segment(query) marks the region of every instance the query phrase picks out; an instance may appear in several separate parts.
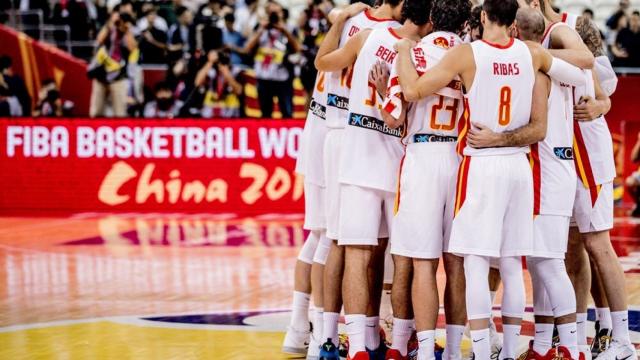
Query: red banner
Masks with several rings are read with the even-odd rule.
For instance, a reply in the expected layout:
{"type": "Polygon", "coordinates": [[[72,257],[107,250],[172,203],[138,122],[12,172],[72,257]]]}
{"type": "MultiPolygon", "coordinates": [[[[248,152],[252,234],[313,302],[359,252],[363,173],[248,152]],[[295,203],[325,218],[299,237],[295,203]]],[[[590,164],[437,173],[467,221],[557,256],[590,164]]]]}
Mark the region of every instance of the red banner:
{"type": "Polygon", "coordinates": [[[303,180],[293,172],[303,125],[303,121],[287,120],[170,120],[110,119],[90,120],[68,119],[0,119],[0,167],[3,171],[0,177],[0,213],[50,212],[192,212],[253,214],[276,213],[301,213],[303,209],[303,180]]]}
{"type": "Polygon", "coordinates": [[[63,99],[73,101],[75,105],[75,111],[77,115],[88,116],[91,91],[91,82],[86,74],[87,64],[65,52],[60,50],[53,46],[33,39],[24,34],[0,24],[0,55],[7,55],[12,58],[14,71],[22,77],[29,92],[34,106],[37,102],[39,89],[43,80],[53,79],[60,90],[63,99]]]}

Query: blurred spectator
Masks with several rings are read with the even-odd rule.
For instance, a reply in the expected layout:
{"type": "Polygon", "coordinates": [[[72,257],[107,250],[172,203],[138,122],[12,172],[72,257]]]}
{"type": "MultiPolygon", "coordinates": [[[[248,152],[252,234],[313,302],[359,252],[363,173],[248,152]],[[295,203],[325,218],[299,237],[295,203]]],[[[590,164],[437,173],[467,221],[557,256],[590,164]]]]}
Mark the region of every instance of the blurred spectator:
{"type": "MultiPolygon", "coordinates": [[[[626,180],[626,185],[629,190],[631,195],[634,199],[636,203],[634,209],[631,214],[631,216],[636,217],[640,217],[640,169],[636,169],[626,180]]],[[[632,162],[636,164],[640,164],[640,133],[638,133],[638,137],[637,141],[632,150],[630,156],[632,162]]]]}
{"type": "Polygon", "coordinates": [[[167,21],[163,17],[158,15],[157,7],[151,3],[144,3],[141,8],[141,12],[143,15],[138,21],[136,25],[136,29],[139,34],[146,29],[152,27],[162,31],[166,34],[168,30],[168,26],[167,21]]]}
{"type": "Polygon", "coordinates": [[[165,82],[159,82],[155,88],[155,96],[154,100],[147,103],[144,109],[143,116],[147,118],[173,118],[179,116],[181,109],[183,105],[182,101],[175,99],[171,87],[165,82]]]}
{"type": "Polygon", "coordinates": [[[589,19],[591,21],[593,21],[594,17],[594,13],[592,9],[590,8],[585,8],[583,11],[582,16],[589,19]]]}
{"type": "Polygon", "coordinates": [[[289,56],[300,51],[299,43],[287,28],[283,20],[282,6],[272,2],[267,5],[268,20],[262,22],[255,33],[246,44],[245,52],[254,54],[254,68],[257,80],[260,106],[262,117],[271,118],[274,104],[273,97],[277,97],[280,110],[284,118],[291,117],[293,106],[292,102],[293,92],[292,79],[293,81],[292,66],[289,60],[289,56]]]}
{"type": "Polygon", "coordinates": [[[202,117],[208,118],[215,117],[239,117],[241,112],[241,104],[239,98],[243,90],[242,86],[235,78],[232,74],[230,68],[230,59],[228,53],[211,50],[208,54],[206,62],[198,72],[194,81],[195,86],[199,88],[199,92],[203,94],[202,113],[202,117]]]}
{"type": "Polygon", "coordinates": [[[21,11],[36,10],[41,10],[43,14],[43,21],[46,22],[50,17],[50,13],[51,9],[48,0],[3,0],[9,2],[9,1],[13,2],[13,8],[21,11]]]}
{"type": "Polygon", "coordinates": [[[55,83],[52,79],[47,79],[42,82],[38,97],[38,103],[34,111],[34,116],[50,117],[71,116],[73,111],[74,105],[71,101],[61,99],[60,92],[55,83]]]}
{"type": "Polygon", "coordinates": [[[146,12],[144,17],[138,21],[138,30],[140,33],[140,43],[141,63],[148,64],[160,64],[166,62],[167,35],[166,30],[166,23],[164,20],[160,21],[155,8],[149,8],[146,12]]]}
{"type": "Polygon", "coordinates": [[[128,13],[121,13],[114,11],[106,25],[99,32],[96,41],[98,49],[89,69],[89,76],[93,79],[90,110],[90,117],[105,116],[106,99],[110,94],[113,115],[120,117],[127,116],[127,99],[129,83],[128,65],[132,54],[136,58],[137,44],[134,38],[132,29],[133,25],[133,20],[128,13]]]}
{"type": "Polygon", "coordinates": [[[258,25],[259,19],[260,10],[258,7],[258,0],[245,0],[245,6],[239,7],[236,8],[235,15],[236,20],[235,23],[235,27],[236,31],[240,32],[245,38],[249,38],[258,25]]]}
{"type": "Polygon", "coordinates": [[[13,72],[12,63],[12,59],[8,56],[2,56],[0,59],[0,74],[2,74],[4,83],[8,88],[9,92],[18,100],[22,116],[30,116],[32,104],[30,95],[25,85],[25,83],[21,77],[13,72]]]}
{"type": "Polygon", "coordinates": [[[623,16],[626,17],[630,6],[630,0],[620,0],[619,4],[619,8],[606,20],[606,25],[609,29],[616,30],[618,27],[619,22],[619,18],[623,16]]]}
{"type": "Polygon", "coordinates": [[[612,49],[615,56],[614,63],[613,61],[614,66],[640,67],[640,12],[634,11],[629,19],[629,26],[621,29],[618,33],[615,43],[612,49]]]}
{"type": "Polygon", "coordinates": [[[11,92],[8,86],[4,80],[4,76],[0,73],[0,117],[15,117],[23,115],[22,110],[20,104],[18,100],[11,92]]]}
{"type": "Polygon", "coordinates": [[[315,58],[320,45],[329,27],[327,15],[334,6],[331,1],[311,0],[310,4],[301,15],[299,21],[299,27],[302,31],[302,56],[300,77],[304,88],[309,94],[313,91],[313,87],[316,79],[317,71],[314,65],[315,58]]]}
{"type": "Polygon", "coordinates": [[[242,34],[235,29],[235,16],[232,12],[225,15],[224,20],[225,25],[223,31],[222,30],[223,42],[225,48],[229,49],[231,53],[230,57],[231,65],[235,68],[243,64],[243,60],[241,54],[246,40],[242,34]]]}
{"type": "Polygon", "coordinates": [[[617,53],[617,50],[615,46],[618,34],[621,29],[628,27],[628,17],[622,12],[620,12],[614,17],[616,21],[612,28],[609,29],[606,36],[606,44],[608,49],[615,59],[616,57],[620,57],[621,53],[617,53]]]}
{"type": "Polygon", "coordinates": [[[97,17],[95,6],[90,0],[63,0],[58,2],[54,5],[52,18],[51,21],[55,24],[69,26],[70,32],[70,39],[74,41],[83,41],[95,39],[95,21],[97,17]]]}
{"type": "Polygon", "coordinates": [[[185,57],[185,55],[195,48],[195,37],[193,25],[193,13],[185,7],[178,7],[176,10],[176,14],[178,22],[170,27],[168,35],[168,54],[169,62],[173,63],[178,60],[185,57]]]}

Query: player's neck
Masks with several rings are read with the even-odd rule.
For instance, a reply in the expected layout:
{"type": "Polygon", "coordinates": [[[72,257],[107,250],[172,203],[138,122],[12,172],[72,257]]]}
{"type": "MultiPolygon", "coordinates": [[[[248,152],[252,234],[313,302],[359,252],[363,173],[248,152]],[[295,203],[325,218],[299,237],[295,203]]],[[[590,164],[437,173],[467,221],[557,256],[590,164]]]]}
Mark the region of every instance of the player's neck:
{"type": "Polygon", "coordinates": [[[409,20],[406,20],[401,27],[396,29],[396,33],[401,37],[410,39],[415,41],[419,41],[424,35],[422,33],[426,35],[427,31],[424,31],[424,26],[419,26],[415,24],[409,20]]]}
{"type": "Polygon", "coordinates": [[[368,10],[371,15],[376,18],[381,19],[388,19],[392,18],[393,12],[391,6],[388,4],[384,4],[380,6],[379,7],[368,10]]]}
{"type": "Polygon", "coordinates": [[[502,27],[497,25],[491,24],[486,24],[484,30],[482,39],[487,42],[494,44],[503,45],[507,45],[511,40],[511,38],[506,27],[502,27]]]}

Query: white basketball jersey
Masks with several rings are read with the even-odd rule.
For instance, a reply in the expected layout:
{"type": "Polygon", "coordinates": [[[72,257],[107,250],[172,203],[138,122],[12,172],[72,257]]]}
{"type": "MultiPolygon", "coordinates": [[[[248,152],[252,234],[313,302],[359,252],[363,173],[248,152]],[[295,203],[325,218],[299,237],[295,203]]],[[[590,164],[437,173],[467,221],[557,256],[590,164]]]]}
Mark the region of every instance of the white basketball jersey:
{"type": "MultiPolygon", "coordinates": [[[[578,175],[581,179],[584,186],[588,188],[603,184],[612,181],[616,175],[612,138],[604,116],[592,121],[587,121],[575,122],[574,127],[575,141],[574,148],[575,164],[578,175]]],[[[575,87],[574,100],[577,105],[582,96],[590,96],[595,98],[595,89],[591,71],[586,71],[587,75],[587,82],[585,86],[575,87]]]]}
{"type": "MultiPolygon", "coordinates": [[[[436,141],[440,142],[457,141],[459,121],[464,111],[464,101],[459,80],[455,80],[445,88],[417,102],[409,103],[407,115],[407,140],[415,142],[425,142],[436,141]]],[[[449,49],[462,43],[461,39],[456,34],[438,31],[428,35],[412,49],[412,60],[417,72],[421,75],[425,72],[439,63],[449,49]]],[[[402,93],[398,79],[395,61],[391,68],[390,85],[384,106],[386,111],[396,118],[400,117],[402,102],[402,93]]]]}
{"type": "Polygon", "coordinates": [[[552,80],[550,93],[548,101],[548,112],[547,133],[544,140],[531,146],[530,160],[532,164],[534,180],[534,214],[556,215],[563,216],[571,216],[575,195],[576,173],[573,158],[573,115],[572,86],[552,80]]]}
{"type": "Polygon", "coordinates": [[[326,73],[322,72],[318,72],[301,140],[300,141],[300,150],[296,165],[295,172],[305,175],[305,180],[320,186],[324,186],[323,160],[323,151],[325,136],[328,130],[326,123],[326,73]]]}
{"type": "Polygon", "coordinates": [[[542,46],[546,49],[550,49],[551,39],[551,35],[553,31],[557,28],[561,26],[569,26],[565,23],[561,22],[557,22],[550,25],[545,31],[542,42],[541,41],[542,46]]]}
{"type": "Polygon", "coordinates": [[[350,95],[348,125],[345,129],[342,146],[340,166],[340,182],[392,192],[396,190],[397,173],[404,148],[401,141],[405,128],[390,129],[383,121],[380,112],[382,101],[378,95],[374,84],[368,81],[370,70],[375,63],[380,60],[386,63],[389,68],[397,55],[393,47],[400,38],[392,28],[373,30],[365,42],[354,65],[352,84],[350,95]]]}
{"type": "MultiPolygon", "coordinates": [[[[331,128],[345,128],[348,112],[349,95],[353,66],[349,66],[343,70],[327,74],[326,82],[327,100],[327,120],[326,125],[331,128]]],[[[348,40],[360,31],[366,29],[387,28],[401,25],[393,19],[381,19],[373,17],[370,13],[370,10],[366,10],[348,19],[345,24],[340,38],[339,47],[344,46],[348,40]]]]}
{"type": "MultiPolygon", "coordinates": [[[[506,46],[491,44],[483,40],[471,43],[476,67],[476,71],[472,86],[465,95],[467,101],[466,122],[467,127],[480,124],[498,133],[514,130],[528,124],[530,120],[532,96],[535,79],[531,53],[524,42],[512,38],[506,46]]],[[[476,149],[467,145],[463,136],[459,144],[463,154],[467,156],[502,155],[528,152],[530,147],[507,147],[476,149]]]]}

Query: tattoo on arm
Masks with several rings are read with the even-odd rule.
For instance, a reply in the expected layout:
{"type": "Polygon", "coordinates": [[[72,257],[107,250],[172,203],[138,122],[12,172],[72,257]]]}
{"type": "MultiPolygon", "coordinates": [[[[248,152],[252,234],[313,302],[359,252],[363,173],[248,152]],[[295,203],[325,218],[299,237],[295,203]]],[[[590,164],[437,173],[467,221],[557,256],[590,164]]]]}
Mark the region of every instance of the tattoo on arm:
{"type": "Polygon", "coordinates": [[[593,54],[596,57],[605,55],[601,36],[600,32],[595,24],[589,19],[581,15],[577,20],[576,26],[576,30],[586,45],[593,54]]]}

